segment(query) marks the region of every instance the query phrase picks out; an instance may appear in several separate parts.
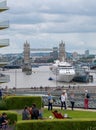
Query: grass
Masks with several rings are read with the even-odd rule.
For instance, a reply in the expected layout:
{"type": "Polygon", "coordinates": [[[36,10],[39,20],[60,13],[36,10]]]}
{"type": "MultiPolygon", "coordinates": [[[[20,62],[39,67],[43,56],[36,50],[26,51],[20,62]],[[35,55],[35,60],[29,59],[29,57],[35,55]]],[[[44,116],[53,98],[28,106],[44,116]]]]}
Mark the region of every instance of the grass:
{"type": "MultiPolygon", "coordinates": [[[[61,115],[68,114],[69,117],[72,117],[72,119],[78,119],[76,120],[81,119],[96,119],[96,117],[95,112],[91,111],[75,110],[71,111],[73,110],[62,110],[58,109],[58,113],[59,112],[63,114],[61,115]]],[[[51,111],[49,111],[46,109],[44,109],[44,115],[43,113],[44,117],[49,118],[49,116],[53,116],[54,117],[51,111]]],[[[53,112],[55,110],[54,108],[53,112]]]]}
{"type": "MultiPolygon", "coordinates": [[[[91,111],[88,111],[84,110],[86,111],[80,110],[72,110],[74,111],[70,110],[61,110],[59,108],[58,111],[59,112],[63,114],[61,115],[68,114],[69,117],[72,117],[72,120],[88,120],[86,119],[92,120],[96,120],[96,116],[95,112],[91,111]]],[[[54,114],[53,116],[52,111],[47,111],[49,110],[46,108],[44,108],[43,115],[44,118],[49,118],[49,116],[55,117],[54,116],[54,114]]],[[[22,116],[20,113],[18,116],[18,120],[22,120],[22,116]]],[[[56,109],[52,109],[54,110],[53,111],[56,110],[58,110],[56,109]]]]}

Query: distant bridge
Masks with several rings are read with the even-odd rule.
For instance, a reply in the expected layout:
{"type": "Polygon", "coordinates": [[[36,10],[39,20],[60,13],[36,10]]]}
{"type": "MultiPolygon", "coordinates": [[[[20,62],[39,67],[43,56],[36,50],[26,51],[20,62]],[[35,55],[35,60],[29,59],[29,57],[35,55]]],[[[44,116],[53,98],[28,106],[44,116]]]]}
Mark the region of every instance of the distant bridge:
{"type": "Polygon", "coordinates": [[[53,49],[49,48],[30,48],[30,51],[53,51],[53,49]]]}

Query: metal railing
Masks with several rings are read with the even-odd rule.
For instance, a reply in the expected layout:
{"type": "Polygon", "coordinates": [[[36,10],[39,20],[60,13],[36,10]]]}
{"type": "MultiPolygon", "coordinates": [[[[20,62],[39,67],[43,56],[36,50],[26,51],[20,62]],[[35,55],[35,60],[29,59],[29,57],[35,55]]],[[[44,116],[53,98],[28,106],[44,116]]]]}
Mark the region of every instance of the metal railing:
{"type": "MultiPolygon", "coordinates": [[[[75,99],[75,106],[73,107],[78,108],[84,108],[84,97],[83,99],[81,95],[80,97],[77,98],[79,99],[75,99]]],[[[54,102],[53,103],[53,108],[54,106],[61,107],[61,102],[58,96],[54,96],[53,98],[54,102]]],[[[90,100],[89,98],[89,106],[88,104],[89,107],[87,108],[92,109],[96,109],[96,100],[91,98],[90,100]]],[[[44,105],[47,106],[48,104],[48,97],[46,96],[44,96],[42,97],[44,105]]],[[[69,107],[70,109],[71,105],[69,98],[67,101],[67,107],[69,107]]]]}

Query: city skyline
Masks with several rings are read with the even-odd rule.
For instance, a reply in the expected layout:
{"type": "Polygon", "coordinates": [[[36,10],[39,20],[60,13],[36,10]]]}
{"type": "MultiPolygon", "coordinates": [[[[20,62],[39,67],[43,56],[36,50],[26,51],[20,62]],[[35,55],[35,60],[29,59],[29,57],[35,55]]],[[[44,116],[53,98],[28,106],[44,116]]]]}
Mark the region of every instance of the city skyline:
{"type": "Polygon", "coordinates": [[[94,0],[89,1],[87,0],[69,0],[65,1],[53,0],[35,0],[37,1],[31,0],[27,1],[25,0],[21,0],[16,3],[18,1],[14,0],[7,0],[7,5],[10,9],[4,13],[0,14],[1,16],[0,22],[1,21],[5,20],[5,18],[9,20],[9,28],[5,30],[0,32],[0,39],[4,39],[9,38],[10,40],[10,46],[9,46],[5,48],[1,48],[1,52],[0,53],[19,53],[23,51],[23,46],[26,41],[27,40],[30,44],[31,48],[44,48],[49,47],[47,48],[52,48],[55,46],[59,47],[58,46],[62,39],[64,43],[65,41],[65,47],[66,51],[70,52],[74,52],[75,51],[79,53],[84,53],[86,49],[87,50],[94,54],[96,53],[96,23],[96,19],[95,15],[96,11],[96,1],[94,0]]]}

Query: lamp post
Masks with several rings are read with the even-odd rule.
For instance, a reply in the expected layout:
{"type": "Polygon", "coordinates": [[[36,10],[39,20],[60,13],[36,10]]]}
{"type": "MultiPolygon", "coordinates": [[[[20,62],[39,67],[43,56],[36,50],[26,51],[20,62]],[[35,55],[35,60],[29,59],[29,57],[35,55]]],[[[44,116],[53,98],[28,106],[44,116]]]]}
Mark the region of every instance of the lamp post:
{"type": "Polygon", "coordinates": [[[57,76],[58,70],[56,70],[56,88],[57,86],[57,76]]]}
{"type": "Polygon", "coordinates": [[[17,70],[15,68],[15,88],[17,88],[17,70]]]}

